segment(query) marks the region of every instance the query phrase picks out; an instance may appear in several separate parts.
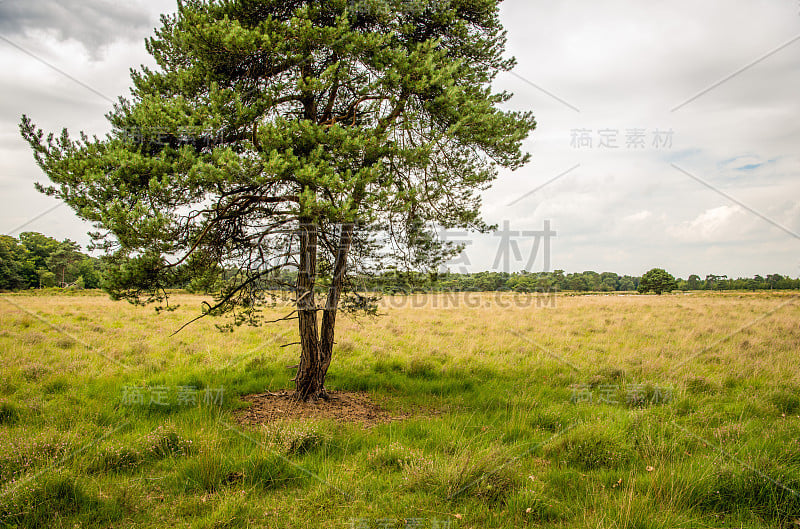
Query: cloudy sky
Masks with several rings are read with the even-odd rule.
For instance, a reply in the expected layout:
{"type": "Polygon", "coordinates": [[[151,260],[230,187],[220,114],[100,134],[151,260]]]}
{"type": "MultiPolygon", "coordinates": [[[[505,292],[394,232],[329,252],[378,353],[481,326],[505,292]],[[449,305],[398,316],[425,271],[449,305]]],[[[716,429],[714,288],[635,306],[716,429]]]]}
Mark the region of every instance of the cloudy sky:
{"type": "MultiPolygon", "coordinates": [[[[630,0],[537,2],[532,0],[505,0],[501,13],[509,35],[509,53],[517,57],[518,67],[498,80],[498,88],[514,92],[511,108],[532,110],[540,124],[526,145],[533,156],[530,164],[517,172],[504,172],[485,197],[485,217],[503,229],[495,235],[472,238],[456,233],[446,234],[452,240],[471,239],[465,255],[451,269],[519,271],[532,261],[531,271],[545,268],[543,237],[529,232],[543,231],[546,221],[557,234],[550,239],[549,269],[610,271],[636,275],[658,265],[684,278],[692,273],[737,276],[774,273],[800,276],[800,4],[799,0],[637,2],[630,0]]],[[[175,10],[173,1],[145,0],[0,0],[0,58],[4,72],[0,82],[0,232],[12,234],[32,230],[86,244],[88,226],[55,200],[37,194],[32,183],[45,179],[16,129],[23,112],[46,130],[60,131],[62,127],[100,135],[109,130],[104,117],[116,96],[129,93],[129,68],[151,63],[142,43],[158,23],[158,14],[175,10]]]]}

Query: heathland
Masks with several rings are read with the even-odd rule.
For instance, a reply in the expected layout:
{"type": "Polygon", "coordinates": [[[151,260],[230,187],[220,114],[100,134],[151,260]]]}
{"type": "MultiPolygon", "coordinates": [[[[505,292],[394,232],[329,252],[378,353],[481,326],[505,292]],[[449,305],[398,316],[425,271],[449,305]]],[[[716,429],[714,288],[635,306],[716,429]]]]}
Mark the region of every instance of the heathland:
{"type": "MultiPolygon", "coordinates": [[[[172,337],[172,333],[199,312],[201,296],[178,294],[171,301],[178,309],[160,313],[88,292],[70,295],[4,294],[0,304],[0,527],[559,527],[681,528],[708,527],[790,527],[800,525],[800,306],[796,293],[693,293],[656,296],[616,295],[433,294],[384,298],[378,317],[342,318],[327,384],[335,401],[311,406],[354,404],[373,406],[364,413],[301,417],[277,394],[269,415],[250,414],[244,396],[289,391],[298,353],[294,320],[220,333],[213,318],[200,320],[172,337]]],[[[285,306],[265,310],[267,321],[285,315],[285,306]]]]}

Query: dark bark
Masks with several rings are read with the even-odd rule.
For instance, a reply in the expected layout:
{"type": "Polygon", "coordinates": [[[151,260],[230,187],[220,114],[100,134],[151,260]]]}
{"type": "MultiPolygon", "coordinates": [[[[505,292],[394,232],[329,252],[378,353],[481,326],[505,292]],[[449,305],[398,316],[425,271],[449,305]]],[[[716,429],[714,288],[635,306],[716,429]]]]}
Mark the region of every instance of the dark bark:
{"type": "Polygon", "coordinates": [[[317,313],[314,295],[314,286],[316,275],[317,226],[308,219],[300,219],[300,254],[296,293],[300,340],[302,352],[297,374],[295,378],[296,394],[299,399],[305,400],[319,397],[323,390],[324,381],[322,376],[320,354],[320,345],[317,324],[317,313]]]}
{"type": "Polygon", "coordinates": [[[342,226],[334,267],[332,282],[329,288],[328,295],[324,312],[321,331],[320,352],[323,387],[324,392],[324,380],[331,362],[334,342],[334,336],[336,316],[347,270],[347,261],[352,242],[354,225],[350,222],[342,226]]]}
{"type": "Polygon", "coordinates": [[[336,316],[347,269],[347,260],[351,246],[354,226],[350,224],[343,225],[337,248],[332,280],[324,309],[320,336],[317,327],[317,311],[313,294],[316,270],[316,244],[318,236],[317,227],[306,219],[300,222],[300,267],[297,286],[297,306],[299,318],[299,332],[302,352],[295,381],[297,398],[302,400],[328,398],[324,385],[326,375],[332,359],[336,316]]]}

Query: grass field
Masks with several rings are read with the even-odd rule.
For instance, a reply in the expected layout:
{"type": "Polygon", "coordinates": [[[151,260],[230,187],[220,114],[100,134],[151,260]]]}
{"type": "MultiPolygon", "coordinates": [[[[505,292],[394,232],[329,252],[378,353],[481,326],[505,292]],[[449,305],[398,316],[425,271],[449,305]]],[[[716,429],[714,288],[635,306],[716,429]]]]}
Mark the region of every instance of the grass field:
{"type": "Polygon", "coordinates": [[[800,527],[800,303],[794,294],[697,294],[655,296],[562,296],[546,301],[495,294],[386,299],[380,318],[341,319],[328,389],[366,392],[388,412],[412,417],[369,427],[332,421],[283,421],[260,426],[243,426],[234,418],[242,395],[291,388],[289,366],[298,360],[295,332],[295,321],[219,333],[213,320],[201,320],[172,338],[169,334],[197,313],[201,297],[178,295],[179,310],[162,314],[97,295],[1,295],[0,305],[0,527],[275,527],[356,528],[617,527],[621,528],[800,527]]]}

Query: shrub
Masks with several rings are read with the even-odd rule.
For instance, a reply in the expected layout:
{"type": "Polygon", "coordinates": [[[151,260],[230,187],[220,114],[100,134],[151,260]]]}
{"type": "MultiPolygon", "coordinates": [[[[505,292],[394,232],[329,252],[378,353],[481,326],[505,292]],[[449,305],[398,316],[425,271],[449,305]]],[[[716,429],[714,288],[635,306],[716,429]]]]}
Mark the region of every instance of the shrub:
{"type": "Polygon", "coordinates": [[[61,438],[56,434],[46,433],[35,436],[26,435],[17,438],[7,437],[0,440],[0,482],[10,481],[20,479],[26,474],[45,467],[54,461],[62,458],[71,453],[77,448],[68,441],[61,438]]]}

